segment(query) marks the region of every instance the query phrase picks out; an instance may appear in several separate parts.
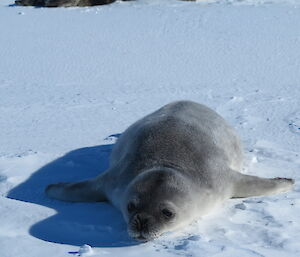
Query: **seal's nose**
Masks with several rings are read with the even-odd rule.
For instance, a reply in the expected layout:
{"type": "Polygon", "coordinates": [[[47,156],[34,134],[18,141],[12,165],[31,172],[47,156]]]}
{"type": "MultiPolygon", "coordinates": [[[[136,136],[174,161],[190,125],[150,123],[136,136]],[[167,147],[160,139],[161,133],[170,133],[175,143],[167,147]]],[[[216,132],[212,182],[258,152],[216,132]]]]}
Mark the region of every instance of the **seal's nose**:
{"type": "Polygon", "coordinates": [[[143,231],[141,230],[147,229],[149,220],[149,217],[146,215],[142,213],[138,214],[137,213],[135,219],[136,223],[136,227],[138,231],[143,231]]]}

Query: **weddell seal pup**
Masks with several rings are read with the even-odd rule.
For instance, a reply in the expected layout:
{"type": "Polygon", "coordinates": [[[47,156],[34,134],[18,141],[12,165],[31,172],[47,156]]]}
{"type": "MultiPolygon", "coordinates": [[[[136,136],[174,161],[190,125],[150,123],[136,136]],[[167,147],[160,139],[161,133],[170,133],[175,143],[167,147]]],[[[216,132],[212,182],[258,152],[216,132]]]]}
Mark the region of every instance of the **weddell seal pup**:
{"type": "Polygon", "coordinates": [[[242,166],[243,157],[241,143],[236,133],[220,115],[203,105],[188,101],[177,101],[169,104],[150,114],[131,125],[120,137],[113,148],[110,159],[110,166],[107,171],[92,179],[80,182],[51,184],[46,189],[47,195],[53,198],[66,201],[81,202],[108,201],[121,211],[128,225],[128,232],[130,236],[138,240],[150,240],[165,232],[177,229],[204,215],[230,198],[236,198],[275,194],[289,191],[294,183],[293,179],[281,178],[261,178],[240,173],[242,166]]]}

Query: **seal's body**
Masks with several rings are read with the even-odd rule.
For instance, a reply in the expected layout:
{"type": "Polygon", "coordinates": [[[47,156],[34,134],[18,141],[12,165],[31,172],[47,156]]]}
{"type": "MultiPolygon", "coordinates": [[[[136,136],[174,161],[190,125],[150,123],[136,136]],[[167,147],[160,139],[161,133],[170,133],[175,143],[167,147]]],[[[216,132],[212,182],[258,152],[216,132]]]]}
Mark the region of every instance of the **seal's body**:
{"type": "MultiPolygon", "coordinates": [[[[112,3],[116,1],[117,0],[16,0],[15,3],[17,5],[24,6],[28,6],[47,7],[79,7],[88,6],[103,5],[112,3]]],[[[129,1],[127,0],[122,0],[125,1],[129,1]]]]}
{"type": "Polygon", "coordinates": [[[204,215],[229,198],[266,195],[285,192],[291,189],[294,180],[281,178],[269,179],[245,175],[240,173],[243,159],[241,144],[239,139],[235,132],[222,117],[212,110],[202,105],[188,101],[179,101],[167,105],[133,124],[124,132],[115,145],[111,154],[110,167],[106,172],[91,180],[75,183],[61,183],[48,186],[46,191],[49,196],[57,199],[69,201],[109,201],[116,207],[121,210],[128,225],[129,234],[136,239],[147,240],[156,237],[166,231],[174,230],[204,215]]]}
{"type": "MultiPolygon", "coordinates": [[[[90,6],[103,5],[110,4],[117,1],[115,0],[16,0],[15,3],[16,5],[25,6],[49,7],[79,7],[90,6]]],[[[123,1],[135,1],[133,0],[120,0],[123,1]]],[[[196,1],[194,0],[183,0],[186,1],[196,1]]]]}

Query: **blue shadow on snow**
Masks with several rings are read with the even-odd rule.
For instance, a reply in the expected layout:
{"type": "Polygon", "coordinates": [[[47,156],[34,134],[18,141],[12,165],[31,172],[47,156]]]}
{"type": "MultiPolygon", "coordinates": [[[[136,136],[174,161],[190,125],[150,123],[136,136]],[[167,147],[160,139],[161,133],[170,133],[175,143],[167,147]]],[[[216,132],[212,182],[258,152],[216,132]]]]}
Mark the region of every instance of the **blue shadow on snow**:
{"type": "MultiPolygon", "coordinates": [[[[8,193],[8,198],[37,204],[51,208],[56,210],[56,214],[33,225],[30,229],[30,234],[35,237],[50,242],[80,246],[84,244],[88,244],[94,247],[120,247],[138,244],[138,242],[134,241],[128,236],[125,222],[120,212],[108,203],[72,203],[59,201],[50,199],[45,195],[44,190],[48,184],[60,182],[69,182],[78,181],[94,177],[108,168],[109,164],[109,157],[112,150],[113,144],[86,147],[74,150],[55,160],[36,171],[28,180],[14,188],[8,193]]],[[[120,134],[110,135],[110,138],[118,138],[120,134]]]]}

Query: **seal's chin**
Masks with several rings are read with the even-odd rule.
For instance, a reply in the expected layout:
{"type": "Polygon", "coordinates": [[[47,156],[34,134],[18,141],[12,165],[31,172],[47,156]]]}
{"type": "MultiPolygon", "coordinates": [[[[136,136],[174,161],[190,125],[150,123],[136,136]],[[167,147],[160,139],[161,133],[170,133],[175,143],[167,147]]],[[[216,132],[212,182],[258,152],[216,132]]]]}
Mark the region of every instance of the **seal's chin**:
{"type": "Polygon", "coordinates": [[[144,242],[144,243],[152,240],[158,237],[159,237],[160,233],[156,233],[148,231],[142,230],[136,230],[135,228],[129,227],[128,229],[128,233],[130,237],[131,237],[135,240],[139,241],[140,242],[144,242]]]}

